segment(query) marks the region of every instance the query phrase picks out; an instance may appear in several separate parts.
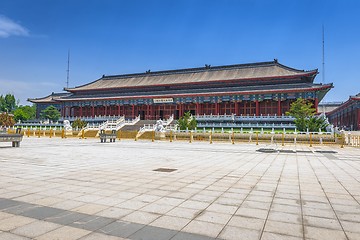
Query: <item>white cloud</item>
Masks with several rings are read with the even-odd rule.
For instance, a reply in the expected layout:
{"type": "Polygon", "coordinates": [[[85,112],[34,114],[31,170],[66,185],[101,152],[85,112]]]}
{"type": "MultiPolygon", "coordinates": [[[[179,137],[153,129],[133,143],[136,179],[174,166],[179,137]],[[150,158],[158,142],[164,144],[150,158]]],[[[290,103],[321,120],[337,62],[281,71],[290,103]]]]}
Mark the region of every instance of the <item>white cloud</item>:
{"type": "Polygon", "coordinates": [[[0,38],[6,38],[10,36],[29,36],[29,31],[25,28],[12,20],[2,15],[0,15],[0,38]]]}

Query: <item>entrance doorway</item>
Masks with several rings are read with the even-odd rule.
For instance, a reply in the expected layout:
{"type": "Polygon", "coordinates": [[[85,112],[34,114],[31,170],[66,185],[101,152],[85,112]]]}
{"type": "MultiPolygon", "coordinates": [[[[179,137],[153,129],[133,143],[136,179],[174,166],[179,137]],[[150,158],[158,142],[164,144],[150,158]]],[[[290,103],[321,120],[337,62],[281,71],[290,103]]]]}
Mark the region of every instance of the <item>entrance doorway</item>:
{"type": "Polygon", "coordinates": [[[179,119],[180,115],[179,117],[179,110],[175,110],[174,113],[174,119],[179,119]]]}
{"type": "Polygon", "coordinates": [[[140,116],[140,120],[145,120],[145,111],[139,111],[139,113],[138,113],[140,116]]]}

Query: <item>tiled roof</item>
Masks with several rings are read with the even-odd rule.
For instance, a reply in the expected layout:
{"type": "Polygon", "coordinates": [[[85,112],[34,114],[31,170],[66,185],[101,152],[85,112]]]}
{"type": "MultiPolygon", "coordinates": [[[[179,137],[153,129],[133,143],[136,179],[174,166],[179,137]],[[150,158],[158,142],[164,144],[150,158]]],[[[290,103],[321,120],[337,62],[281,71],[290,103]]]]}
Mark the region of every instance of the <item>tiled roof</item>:
{"type": "Polygon", "coordinates": [[[317,74],[317,70],[305,71],[291,68],[283,65],[275,60],[271,62],[264,62],[256,63],[221,66],[212,67],[208,65],[206,67],[164,71],[151,72],[132,74],[108,76],[105,76],[95,81],[78,87],[65,89],[66,90],[72,92],[88,90],[93,90],[121,88],[127,88],[151,86],[158,86],[195,83],[204,83],[221,81],[224,82],[229,81],[252,80],[257,80],[263,78],[276,78],[289,77],[306,76],[313,77],[317,74]]]}
{"type": "Polygon", "coordinates": [[[62,99],[60,98],[66,97],[72,94],[67,92],[59,93],[54,93],[54,92],[46,97],[38,98],[29,99],[27,100],[33,103],[57,103],[57,100],[62,99]]]}
{"type": "Polygon", "coordinates": [[[237,94],[246,94],[271,93],[276,92],[281,93],[297,91],[315,91],[322,90],[327,91],[332,88],[332,84],[327,84],[299,83],[294,84],[288,84],[268,85],[265,87],[260,85],[258,86],[234,87],[228,88],[227,87],[221,88],[214,88],[210,89],[206,88],[200,89],[178,90],[157,91],[145,92],[117,93],[102,93],[87,95],[89,94],[82,94],[70,95],[61,99],[63,101],[72,101],[95,100],[109,99],[132,98],[138,98],[167,97],[184,96],[199,95],[197,96],[206,95],[214,95],[237,94]]]}

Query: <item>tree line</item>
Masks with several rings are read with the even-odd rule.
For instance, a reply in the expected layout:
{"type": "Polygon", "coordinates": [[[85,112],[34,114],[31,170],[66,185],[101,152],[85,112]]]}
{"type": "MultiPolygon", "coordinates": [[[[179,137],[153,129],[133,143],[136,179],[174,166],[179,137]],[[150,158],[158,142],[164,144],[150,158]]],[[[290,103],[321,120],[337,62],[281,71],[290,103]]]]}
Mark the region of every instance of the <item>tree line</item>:
{"type": "Polygon", "coordinates": [[[14,95],[9,93],[5,95],[0,95],[0,126],[12,126],[18,121],[25,121],[30,119],[34,119],[36,116],[36,106],[34,105],[30,106],[26,105],[19,105],[19,101],[17,101],[14,95]]]}

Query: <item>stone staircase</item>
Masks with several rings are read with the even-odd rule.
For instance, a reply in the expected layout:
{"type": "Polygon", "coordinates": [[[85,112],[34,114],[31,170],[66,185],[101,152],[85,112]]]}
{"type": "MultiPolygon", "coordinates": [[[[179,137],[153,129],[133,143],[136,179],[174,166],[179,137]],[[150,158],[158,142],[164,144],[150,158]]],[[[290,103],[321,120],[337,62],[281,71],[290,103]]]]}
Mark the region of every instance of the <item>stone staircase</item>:
{"type": "Polygon", "coordinates": [[[141,120],[136,123],[137,124],[131,125],[127,125],[121,128],[121,131],[139,131],[139,129],[145,125],[151,125],[156,124],[156,120],[141,120]]]}

